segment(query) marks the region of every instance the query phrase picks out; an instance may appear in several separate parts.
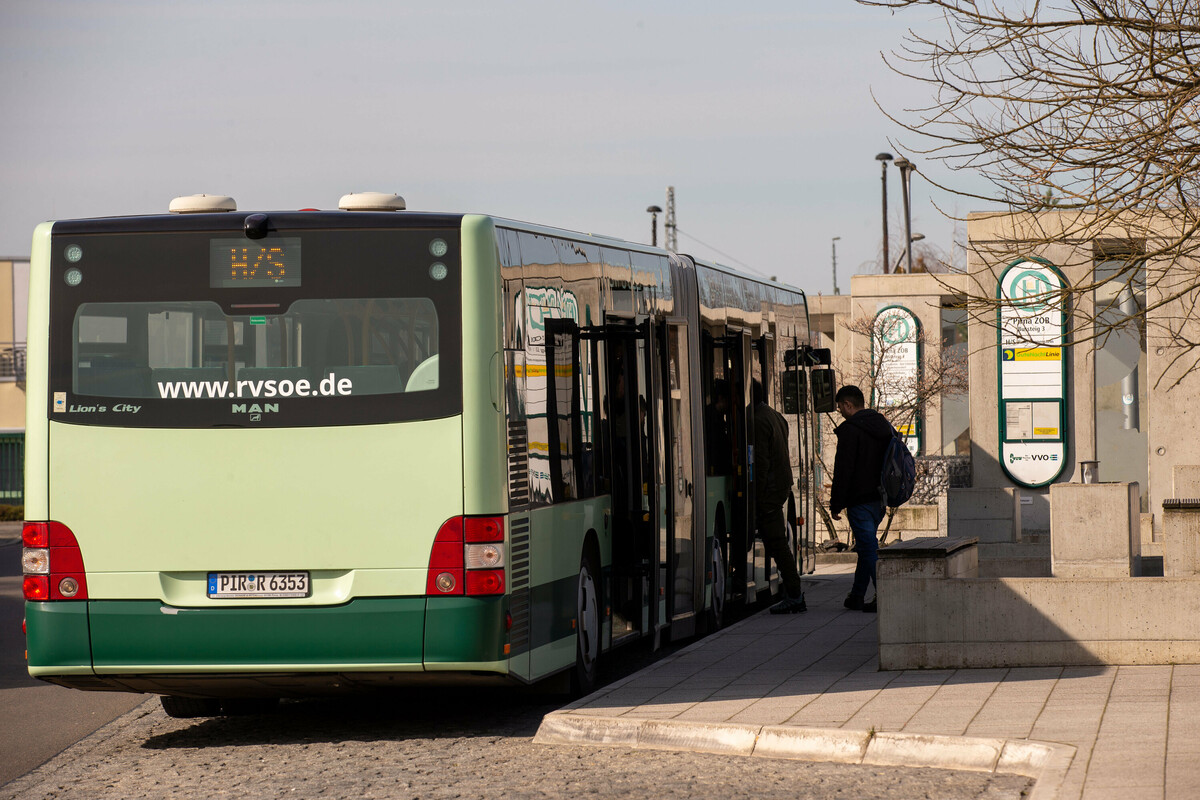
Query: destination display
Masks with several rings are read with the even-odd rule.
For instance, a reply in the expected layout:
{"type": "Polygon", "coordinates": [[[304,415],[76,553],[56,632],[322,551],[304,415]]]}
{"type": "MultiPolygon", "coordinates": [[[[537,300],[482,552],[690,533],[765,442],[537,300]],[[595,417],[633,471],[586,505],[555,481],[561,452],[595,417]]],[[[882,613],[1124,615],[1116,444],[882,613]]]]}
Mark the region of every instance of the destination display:
{"type": "Polygon", "coordinates": [[[1001,276],[998,291],[999,423],[1002,467],[1014,482],[1030,488],[1049,484],[1061,474],[1066,464],[1065,395],[1066,386],[1065,351],[1064,277],[1052,265],[1022,259],[1010,265],[1001,276]]]}
{"type": "Polygon", "coordinates": [[[275,287],[301,287],[301,240],[297,237],[289,237],[256,241],[240,238],[212,238],[209,250],[210,288],[275,287]]]}

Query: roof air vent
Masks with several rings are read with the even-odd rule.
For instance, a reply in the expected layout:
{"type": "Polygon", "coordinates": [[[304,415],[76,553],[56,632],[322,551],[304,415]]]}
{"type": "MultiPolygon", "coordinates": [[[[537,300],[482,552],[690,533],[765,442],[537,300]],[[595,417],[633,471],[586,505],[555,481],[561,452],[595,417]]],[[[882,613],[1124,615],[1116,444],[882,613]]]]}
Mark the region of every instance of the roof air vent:
{"type": "Polygon", "coordinates": [[[406,209],[405,199],[397,194],[376,192],[359,192],[343,195],[339,201],[339,208],[348,211],[398,211],[406,209]]]}
{"type": "Polygon", "coordinates": [[[175,214],[207,213],[220,212],[231,212],[237,210],[236,202],[232,197],[221,195],[196,194],[195,195],[175,197],[169,204],[169,212],[175,214]]]}

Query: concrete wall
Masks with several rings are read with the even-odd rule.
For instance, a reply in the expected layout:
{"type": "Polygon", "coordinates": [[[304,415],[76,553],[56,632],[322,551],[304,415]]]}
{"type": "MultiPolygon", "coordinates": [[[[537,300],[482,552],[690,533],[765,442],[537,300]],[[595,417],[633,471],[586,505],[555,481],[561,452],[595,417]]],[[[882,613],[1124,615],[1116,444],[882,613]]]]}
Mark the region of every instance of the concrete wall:
{"type": "Polygon", "coordinates": [[[883,549],[878,567],[880,669],[888,670],[1080,665],[1200,663],[1200,593],[1193,578],[980,578],[940,565],[940,558],[917,559],[894,557],[890,548],[883,549]]]}
{"type": "Polygon", "coordinates": [[[1195,368],[1196,351],[1186,343],[1200,338],[1200,326],[1188,319],[1200,301],[1200,291],[1182,289],[1196,281],[1195,265],[1188,265],[1192,268],[1174,267],[1162,281],[1147,287],[1147,304],[1164,303],[1151,313],[1146,332],[1147,342],[1149,408],[1147,412],[1149,427],[1149,512],[1154,514],[1155,542],[1162,537],[1162,500],[1173,497],[1193,497],[1194,480],[1191,487],[1179,487],[1182,492],[1176,490],[1174,472],[1177,467],[1200,464],[1200,437],[1195,434],[1200,425],[1200,376],[1195,368]],[[1182,291],[1182,295],[1173,299],[1167,298],[1182,291]]]}

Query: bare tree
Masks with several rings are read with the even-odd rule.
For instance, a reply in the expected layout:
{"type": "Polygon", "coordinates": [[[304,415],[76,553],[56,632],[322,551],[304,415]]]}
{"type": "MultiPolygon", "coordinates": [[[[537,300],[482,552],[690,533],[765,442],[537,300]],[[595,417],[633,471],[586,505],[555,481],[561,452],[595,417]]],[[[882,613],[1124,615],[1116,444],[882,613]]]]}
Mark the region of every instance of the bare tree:
{"type": "MultiPolygon", "coordinates": [[[[899,49],[885,59],[894,71],[930,86],[931,102],[922,108],[884,111],[920,139],[912,151],[988,180],[994,193],[940,187],[979,201],[998,202],[1016,215],[1010,243],[996,242],[995,253],[1010,257],[1015,246],[1033,254],[1040,244],[1056,241],[1118,242],[1123,263],[1094,278],[1064,289],[1064,294],[1091,292],[1106,283],[1105,298],[1147,289],[1141,315],[1161,309],[1156,323],[1191,354],[1175,373],[1183,375],[1200,360],[1200,336],[1195,335],[1200,305],[1194,301],[1200,279],[1195,260],[1200,224],[1200,4],[1194,0],[858,0],[866,6],[939,11],[941,18],[910,29],[899,49]]],[[[979,285],[972,291],[973,311],[981,318],[994,317],[995,285],[979,285]]],[[[1128,319],[1099,302],[1091,318],[1096,336],[1108,335],[1105,319],[1128,319]]]]}
{"type": "MultiPolygon", "coordinates": [[[[840,368],[839,383],[858,385],[870,403],[884,414],[895,428],[903,434],[912,435],[925,414],[936,412],[945,396],[966,394],[968,390],[968,369],[965,350],[943,348],[936,338],[941,333],[923,329],[906,336],[894,336],[886,319],[875,317],[861,317],[843,322],[844,329],[869,346],[859,347],[851,363],[840,368]],[[901,366],[917,347],[925,356],[914,371],[901,366]]],[[[832,520],[828,518],[822,502],[819,506],[832,542],[839,541],[832,520]]],[[[895,511],[893,507],[888,512],[888,523],[881,537],[885,540],[895,511]]],[[[826,475],[833,474],[822,458],[822,467],[826,475]]]]}

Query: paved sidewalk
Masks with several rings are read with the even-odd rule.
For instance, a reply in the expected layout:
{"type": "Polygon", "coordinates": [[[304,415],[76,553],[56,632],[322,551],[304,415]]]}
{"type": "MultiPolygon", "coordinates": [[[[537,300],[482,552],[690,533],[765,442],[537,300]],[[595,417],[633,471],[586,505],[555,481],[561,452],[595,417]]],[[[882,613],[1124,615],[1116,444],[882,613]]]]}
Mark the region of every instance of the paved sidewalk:
{"type": "Polygon", "coordinates": [[[1037,779],[1032,798],[1092,799],[1200,798],[1200,665],[1030,668],[879,672],[876,615],[842,609],[853,566],[826,565],[805,582],[809,613],[788,616],[760,613],[545,717],[535,741],[550,743],[592,743],[884,765],[933,766],[1026,774],[1037,779]]]}

